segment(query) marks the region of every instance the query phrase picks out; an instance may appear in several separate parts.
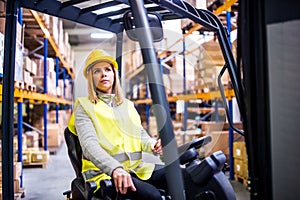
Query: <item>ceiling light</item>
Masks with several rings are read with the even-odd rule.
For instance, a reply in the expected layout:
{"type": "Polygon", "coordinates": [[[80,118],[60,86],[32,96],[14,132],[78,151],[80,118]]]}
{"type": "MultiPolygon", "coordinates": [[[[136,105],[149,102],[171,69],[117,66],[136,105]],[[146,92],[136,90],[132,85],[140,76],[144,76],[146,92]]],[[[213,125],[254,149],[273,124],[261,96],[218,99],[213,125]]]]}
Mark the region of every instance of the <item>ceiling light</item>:
{"type": "Polygon", "coordinates": [[[92,12],[98,15],[100,15],[106,13],[117,11],[123,8],[119,6],[112,6],[110,7],[103,8],[93,11],[92,12]]]}
{"type": "Polygon", "coordinates": [[[114,35],[111,33],[91,33],[91,38],[98,39],[108,39],[113,38],[114,35]]]}

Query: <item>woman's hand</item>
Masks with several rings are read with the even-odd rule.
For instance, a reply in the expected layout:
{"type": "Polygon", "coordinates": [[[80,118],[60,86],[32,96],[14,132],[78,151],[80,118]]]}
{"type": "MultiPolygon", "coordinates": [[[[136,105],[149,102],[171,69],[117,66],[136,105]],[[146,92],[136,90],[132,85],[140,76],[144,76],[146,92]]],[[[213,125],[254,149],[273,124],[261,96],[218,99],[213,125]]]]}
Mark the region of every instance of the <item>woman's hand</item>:
{"type": "Polygon", "coordinates": [[[129,187],[132,191],[136,191],[136,189],[132,181],[131,176],[130,174],[123,169],[121,168],[117,168],[113,171],[112,176],[116,189],[116,191],[121,193],[122,194],[126,194],[129,187]]]}
{"type": "Polygon", "coordinates": [[[162,155],[163,151],[162,153],[162,148],[161,139],[158,139],[154,145],[152,146],[151,147],[152,152],[157,154],[162,155]]]}

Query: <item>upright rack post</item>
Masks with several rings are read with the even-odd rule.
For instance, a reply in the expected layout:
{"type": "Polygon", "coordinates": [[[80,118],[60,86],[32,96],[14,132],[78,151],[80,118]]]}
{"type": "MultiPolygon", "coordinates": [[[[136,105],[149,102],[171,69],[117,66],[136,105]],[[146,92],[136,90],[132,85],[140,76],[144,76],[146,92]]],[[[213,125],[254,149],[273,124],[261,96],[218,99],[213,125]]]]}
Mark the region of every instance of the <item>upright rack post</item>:
{"type": "MultiPolygon", "coordinates": [[[[55,60],[56,66],[56,89],[58,86],[59,72],[59,58],[57,55],[55,60]]],[[[59,107],[57,103],[56,105],[56,123],[59,123],[59,117],[58,115],[59,111],[59,107]]]]}
{"type": "Polygon", "coordinates": [[[66,98],[66,69],[64,68],[62,68],[63,72],[63,97],[66,98]]]}
{"type": "Polygon", "coordinates": [[[13,161],[13,143],[14,121],[14,85],[15,63],[16,38],[16,34],[17,16],[18,6],[17,1],[7,1],[6,10],[5,38],[3,71],[2,106],[2,171],[2,189],[3,199],[14,199],[13,161]]]}
{"type": "MultiPolygon", "coordinates": [[[[48,64],[47,60],[48,54],[48,40],[45,36],[44,41],[44,93],[47,94],[48,92],[47,84],[48,68],[48,64]]],[[[48,110],[48,103],[46,100],[44,103],[44,149],[45,151],[48,150],[48,135],[47,124],[48,116],[47,118],[48,110]]]]}
{"type": "MultiPolygon", "coordinates": [[[[186,59],[185,55],[186,49],[186,40],[184,35],[183,34],[182,46],[183,44],[183,49],[182,53],[183,59],[183,94],[187,94],[186,89],[186,59]]],[[[183,127],[184,135],[183,142],[185,143],[186,134],[187,126],[187,103],[188,102],[184,101],[184,105],[183,118],[183,127]]]]}
{"type": "MultiPolygon", "coordinates": [[[[233,149],[234,135],[233,130],[230,125],[229,128],[229,161],[230,167],[229,178],[232,180],[234,180],[234,166],[233,149]]],[[[229,8],[226,13],[226,18],[228,34],[228,41],[230,48],[232,48],[231,37],[230,38],[231,26],[231,11],[229,8]]],[[[233,109],[232,98],[230,98],[229,100],[228,98],[229,110],[231,119],[233,119],[233,109]]],[[[225,101],[224,103],[226,103],[225,101]]]]}
{"type": "MultiPolygon", "coordinates": [[[[234,164],[233,151],[233,143],[234,139],[233,130],[229,125],[229,154],[230,169],[229,178],[232,180],[234,180],[234,166],[233,168],[234,164]]],[[[228,101],[229,106],[229,110],[231,119],[233,119],[233,108],[232,99],[231,97],[228,101]]]]}
{"type": "MultiPolygon", "coordinates": [[[[23,149],[22,146],[23,142],[22,138],[23,130],[23,114],[22,110],[23,104],[23,99],[19,99],[17,103],[17,107],[18,107],[17,111],[18,115],[17,124],[17,129],[18,135],[17,133],[18,139],[18,162],[22,162],[23,158],[22,157],[22,153],[23,149]]],[[[23,187],[23,177],[21,172],[20,181],[20,186],[23,187]]]]}
{"type": "MultiPolygon", "coordinates": [[[[150,114],[150,106],[149,104],[145,104],[146,116],[147,131],[151,130],[150,129],[150,120],[149,122],[150,114]]],[[[148,99],[150,95],[149,92],[148,80],[147,78],[146,85],[146,99],[148,99]]]]}
{"type": "MultiPolygon", "coordinates": [[[[17,111],[18,115],[17,122],[17,128],[18,146],[18,162],[22,162],[23,158],[22,157],[23,148],[22,147],[23,142],[22,138],[23,130],[23,108],[22,110],[23,104],[23,99],[21,98],[19,98],[17,102],[17,111]]],[[[22,16],[22,8],[19,8],[18,15],[18,21],[22,27],[23,24],[22,16]]],[[[20,181],[20,187],[23,187],[23,177],[21,172],[20,181]]],[[[22,47],[23,49],[23,44],[22,47]]]]}

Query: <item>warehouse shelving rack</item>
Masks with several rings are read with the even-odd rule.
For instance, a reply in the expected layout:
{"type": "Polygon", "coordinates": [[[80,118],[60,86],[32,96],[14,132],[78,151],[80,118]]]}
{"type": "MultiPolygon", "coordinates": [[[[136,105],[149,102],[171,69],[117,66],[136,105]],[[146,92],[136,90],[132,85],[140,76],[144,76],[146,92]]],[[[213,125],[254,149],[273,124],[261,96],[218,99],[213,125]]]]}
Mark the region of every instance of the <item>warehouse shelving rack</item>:
{"type": "MultiPolygon", "coordinates": [[[[29,88],[25,89],[24,87],[24,83],[20,82],[21,86],[17,85],[18,81],[15,85],[13,98],[17,105],[17,121],[16,119],[18,144],[17,159],[18,163],[23,161],[22,151],[23,147],[22,148],[23,141],[22,143],[23,126],[24,124],[30,128],[30,125],[23,122],[23,104],[25,103],[28,108],[26,108],[27,115],[29,116],[29,104],[36,104],[36,103],[44,105],[44,130],[43,134],[44,142],[44,150],[49,151],[48,147],[47,134],[48,108],[49,104],[55,104],[56,110],[56,123],[59,123],[58,113],[60,104],[65,109],[67,104],[69,108],[72,105],[72,101],[65,99],[65,81],[66,77],[74,78],[73,69],[65,60],[59,50],[48,30],[45,26],[40,17],[36,11],[30,10],[30,14],[31,22],[35,22],[38,28],[43,36],[41,40],[42,45],[31,50],[38,53],[43,54],[44,60],[48,59],[48,56],[55,57],[56,73],[56,87],[58,86],[59,68],[63,69],[62,70],[63,76],[64,89],[62,97],[57,97],[48,94],[47,83],[47,77],[46,73],[44,75],[44,89],[43,93],[39,93],[34,90],[29,88]],[[63,67],[59,67],[60,63],[63,67]],[[49,40],[50,45],[47,44],[49,40]]],[[[18,22],[22,27],[23,21],[23,9],[18,9],[18,22]]],[[[6,95],[1,84],[0,87],[0,102],[2,102],[6,95]]],[[[47,65],[45,61],[44,65],[44,73],[47,72],[47,65]]],[[[20,181],[20,187],[23,187],[22,173],[20,181]]],[[[37,40],[36,36],[33,40],[37,40]]],[[[22,35],[24,36],[24,32],[22,35]]],[[[5,102],[4,105],[5,108],[5,102]]]]}
{"type": "MultiPolygon", "coordinates": [[[[12,142],[13,104],[14,90],[13,85],[15,46],[16,21],[18,9],[22,7],[73,21],[115,33],[118,39],[117,44],[117,61],[121,63],[122,42],[120,42],[123,33],[122,14],[126,11],[131,11],[135,20],[135,27],[143,29],[142,34],[137,36],[141,47],[148,77],[152,100],[154,104],[158,104],[166,110],[167,119],[163,125],[164,120],[160,120],[160,116],[156,113],[158,125],[162,128],[160,132],[160,136],[164,147],[168,144],[168,152],[164,158],[166,163],[170,163],[166,169],[168,182],[171,194],[174,199],[184,199],[182,178],[181,176],[177,152],[171,151],[176,148],[171,120],[164,87],[162,83],[162,79],[158,65],[155,49],[153,45],[149,24],[147,19],[146,12],[154,12],[159,16],[160,20],[166,20],[188,18],[215,32],[219,40],[223,55],[226,63],[224,67],[228,69],[237,101],[241,112],[243,115],[243,102],[241,98],[242,92],[240,77],[237,73],[237,68],[227,40],[227,34],[218,18],[209,11],[194,8],[188,3],[181,0],[155,0],[151,1],[133,0],[106,1],[103,3],[98,3],[93,5],[89,4],[85,7],[80,7],[80,3],[88,3],[94,1],[82,0],[63,1],[51,0],[31,0],[25,1],[18,0],[7,2],[6,30],[4,66],[3,101],[6,106],[3,118],[7,119],[3,123],[3,163],[3,199],[13,199],[12,164],[12,142]],[[115,11],[97,15],[93,11],[106,8],[113,6],[122,6],[122,9],[115,11]]],[[[227,115],[230,115],[228,110],[227,115]]]]}

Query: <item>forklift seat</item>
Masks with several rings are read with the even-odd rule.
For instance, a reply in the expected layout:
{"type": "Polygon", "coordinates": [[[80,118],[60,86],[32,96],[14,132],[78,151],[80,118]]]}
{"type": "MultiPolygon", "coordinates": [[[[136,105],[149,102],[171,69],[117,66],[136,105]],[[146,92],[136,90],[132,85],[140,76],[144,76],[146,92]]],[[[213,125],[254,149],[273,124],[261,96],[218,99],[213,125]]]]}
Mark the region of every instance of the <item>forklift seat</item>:
{"type": "Polygon", "coordinates": [[[71,190],[65,192],[62,194],[67,195],[68,200],[72,196],[71,200],[72,199],[77,200],[88,200],[92,199],[94,191],[96,188],[96,183],[94,182],[85,182],[81,172],[82,168],[82,150],[77,136],[71,132],[67,127],[64,132],[64,135],[67,146],[68,151],[68,155],[73,167],[76,174],[76,178],[72,181],[71,186],[71,190]]]}

